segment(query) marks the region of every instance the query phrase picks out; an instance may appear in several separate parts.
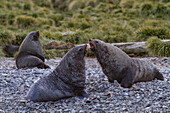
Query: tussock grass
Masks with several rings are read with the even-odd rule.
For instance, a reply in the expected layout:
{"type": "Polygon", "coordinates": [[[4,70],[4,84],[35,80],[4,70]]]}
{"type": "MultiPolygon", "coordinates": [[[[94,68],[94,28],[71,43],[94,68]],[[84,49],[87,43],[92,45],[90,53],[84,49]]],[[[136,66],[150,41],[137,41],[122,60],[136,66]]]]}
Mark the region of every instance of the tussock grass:
{"type": "Polygon", "coordinates": [[[44,50],[45,58],[47,59],[56,58],[56,56],[59,57],[63,57],[69,50],[70,49],[66,50],[58,50],[53,49],[49,50],[44,50]]]}
{"type": "Polygon", "coordinates": [[[170,30],[162,27],[163,28],[157,27],[144,27],[142,28],[138,31],[137,31],[135,40],[138,41],[146,41],[149,37],[154,36],[156,36],[160,39],[170,39],[170,30]]]}
{"type": "Polygon", "coordinates": [[[92,39],[96,38],[110,43],[120,42],[139,41],[146,41],[150,37],[155,36],[161,39],[170,39],[170,2],[167,0],[143,0],[145,1],[137,0],[0,0],[0,43],[7,44],[13,43],[19,45],[22,41],[25,35],[29,32],[39,30],[40,32],[40,40],[55,40],[65,42],[70,42],[75,44],[88,43],[88,39],[92,38],[92,39]],[[68,31],[75,33],[66,35],[61,34],[68,31]],[[5,32],[5,35],[1,32],[5,32]]]}
{"type": "Polygon", "coordinates": [[[163,56],[170,57],[170,50],[169,52],[170,48],[170,42],[162,42],[159,38],[155,37],[152,37],[148,39],[147,44],[147,48],[149,49],[150,55],[155,56],[163,56]]]}

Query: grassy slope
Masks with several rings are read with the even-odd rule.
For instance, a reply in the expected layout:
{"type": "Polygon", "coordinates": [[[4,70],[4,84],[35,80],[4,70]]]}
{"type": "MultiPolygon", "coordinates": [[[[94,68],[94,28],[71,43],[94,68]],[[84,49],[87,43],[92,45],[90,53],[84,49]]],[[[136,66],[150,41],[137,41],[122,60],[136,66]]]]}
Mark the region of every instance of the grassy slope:
{"type": "Polygon", "coordinates": [[[11,44],[15,44],[19,45],[22,41],[26,34],[32,31],[39,30],[41,34],[41,40],[43,44],[51,40],[59,40],[63,42],[70,42],[76,44],[87,43],[89,38],[97,38],[111,43],[114,42],[142,41],[144,41],[151,37],[155,36],[161,39],[170,39],[170,0],[121,0],[121,2],[118,0],[0,0],[0,45],[11,44]],[[67,35],[63,35],[66,31],[67,35]],[[70,30],[73,33],[69,33],[70,30]]]}

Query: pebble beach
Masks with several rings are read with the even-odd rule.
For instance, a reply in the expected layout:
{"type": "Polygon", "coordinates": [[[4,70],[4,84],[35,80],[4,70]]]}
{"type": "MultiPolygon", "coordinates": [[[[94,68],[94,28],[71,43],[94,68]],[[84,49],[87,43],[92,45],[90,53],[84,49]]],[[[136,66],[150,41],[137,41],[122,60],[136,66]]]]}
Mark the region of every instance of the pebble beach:
{"type": "Polygon", "coordinates": [[[113,83],[109,83],[106,76],[103,73],[101,68],[99,64],[95,58],[86,58],[86,91],[89,96],[88,98],[84,98],[74,97],[53,102],[33,102],[25,99],[26,96],[30,88],[33,84],[35,82],[42,77],[46,76],[51,73],[60,62],[62,58],[50,59],[44,62],[52,68],[50,69],[40,69],[36,68],[28,69],[17,69],[15,63],[15,58],[10,58],[2,57],[0,60],[0,113],[18,113],[23,112],[30,113],[28,112],[34,113],[38,112],[63,113],[99,113],[122,112],[162,112],[166,113],[170,112],[170,58],[165,57],[161,58],[154,57],[144,58],[140,58],[142,59],[151,61],[160,71],[164,77],[164,81],[156,80],[156,79],[152,81],[148,82],[142,82],[134,84],[132,88],[122,88],[116,81],[113,83]]]}

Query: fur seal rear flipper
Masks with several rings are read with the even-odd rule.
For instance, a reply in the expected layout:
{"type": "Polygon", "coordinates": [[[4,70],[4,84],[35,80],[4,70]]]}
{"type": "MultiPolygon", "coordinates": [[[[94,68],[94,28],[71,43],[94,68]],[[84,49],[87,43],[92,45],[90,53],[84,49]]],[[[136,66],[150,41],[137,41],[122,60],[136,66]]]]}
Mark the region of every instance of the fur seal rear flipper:
{"type": "Polygon", "coordinates": [[[27,100],[28,99],[35,102],[51,101],[55,101],[60,99],[67,98],[75,96],[87,96],[86,92],[84,91],[85,87],[85,62],[84,58],[86,51],[87,45],[82,45],[84,46],[78,46],[71,49],[63,58],[60,63],[52,73],[47,76],[42,78],[35,83],[31,88],[27,96],[27,100]]]}
{"type": "Polygon", "coordinates": [[[39,40],[39,31],[35,31],[37,32],[32,32],[28,34],[21,44],[19,48],[19,52],[17,57],[16,60],[16,64],[17,68],[28,68],[32,67],[45,68],[49,68],[49,66],[44,63],[45,60],[43,50],[41,44],[39,40]]]}
{"type": "Polygon", "coordinates": [[[108,78],[109,82],[114,82],[114,80],[116,80],[120,83],[122,87],[128,88],[132,86],[133,83],[140,82],[150,81],[156,78],[160,80],[163,80],[164,78],[163,76],[153,64],[148,61],[138,59],[129,57],[127,54],[117,47],[110,44],[97,39],[92,40],[91,38],[89,41],[91,48],[91,49],[94,53],[97,58],[97,59],[101,66],[104,73],[108,78]]]}

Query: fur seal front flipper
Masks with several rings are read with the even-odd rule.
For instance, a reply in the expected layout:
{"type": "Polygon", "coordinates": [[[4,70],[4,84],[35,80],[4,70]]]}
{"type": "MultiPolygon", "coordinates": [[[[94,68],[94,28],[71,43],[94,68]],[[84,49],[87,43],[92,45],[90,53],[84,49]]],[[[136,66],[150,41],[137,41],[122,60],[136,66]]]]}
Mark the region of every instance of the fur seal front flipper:
{"type": "Polygon", "coordinates": [[[44,63],[45,60],[43,50],[41,44],[39,40],[39,31],[35,31],[37,32],[32,32],[28,34],[21,44],[20,46],[18,55],[16,59],[16,64],[17,68],[28,68],[32,67],[45,68],[49,68],[49,66],[44,63]]]}
{"type": "Polygon", "coordinates": [[[132,84],[134,74],[133,74],[131,69],[127,67],[128,68],[126,68],[122,71],[121,72],[122,74],[120,75],[124,77],[121,81],[121,83],[120,83],[122,87],[130,88],[131,87],[133,83],[132,84]]]}
{"type": "Polygon", "coordinates": [[[101,66],[104,73],[108,78],[109,82],[114,82],[114,80],[117,80],[119,84],[120,83],[122,87],[128,88],[132,86],[133,83],[140,82],[150,81],[156,78],[160,80],[163,80],[164,78],[163,76],[153,64],[148,61],[136,59],[137,58],[130,58],[127,54],[117,47],[110,44],[97,39],[92,40],[91,38],[89,41],[91,48],[91,49],[94,53],[97,59],[101,66]]]}
{"type": "Polygon", "coordinates": [[[27,100],[28,99],[35,102],[51,101],[55,101],[60,99],[72,97],[77,96],[87,96],[86,92],[84,91],[85,87],[85,62],[84,58],[86,51],[87,45],[82,45],[84,46],[78,46],[71,49],[63,58],[60,63],[52,73],[47,76],[42,78],[35,83],[31,88],[27,96],[27,100]]]}

